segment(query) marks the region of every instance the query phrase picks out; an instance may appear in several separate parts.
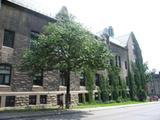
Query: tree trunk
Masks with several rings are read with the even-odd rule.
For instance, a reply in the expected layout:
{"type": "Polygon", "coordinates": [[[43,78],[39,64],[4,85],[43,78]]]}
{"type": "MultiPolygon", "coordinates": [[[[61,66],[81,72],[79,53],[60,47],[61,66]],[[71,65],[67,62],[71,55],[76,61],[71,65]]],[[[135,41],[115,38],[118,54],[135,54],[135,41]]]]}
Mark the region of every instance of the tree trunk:
{"type": "Polygon", "coordinates": [[[65,100],[66,104],[66,109],[69,109],[70,107],[71,101],[70,96],[71,98],[70,91],[70,70],[69,70],[65,71],[66,87],[66,102],[65,100]]]}

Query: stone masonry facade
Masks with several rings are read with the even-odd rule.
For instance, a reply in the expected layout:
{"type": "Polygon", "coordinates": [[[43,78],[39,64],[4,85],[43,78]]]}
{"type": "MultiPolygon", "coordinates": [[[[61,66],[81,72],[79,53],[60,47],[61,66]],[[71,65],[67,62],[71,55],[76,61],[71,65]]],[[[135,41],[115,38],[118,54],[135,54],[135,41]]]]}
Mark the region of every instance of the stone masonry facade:
{"type": "MultiPolygon", "coordinates": [[[[11,67],[7,67],[4,69],[10,69],[10,75],[9,73],[10,83],[5,85],[8,79],[7,75],[5,76],[2,70],[0,70],[0,74],[3,73],[3,81],[0,82],[0,108],[9,107],[27,107],[36,105],[43,106],[57,106],[59,98],[65,101],[65,92],[66,88],[64,84],[63,86],[60,81],[61,77],[60,76],[60,71],[50,71],[43,74],[43,85],[33,85],[33,78],[29,77],[27,73],[18,71],[14,66],[14,65],[19,63],[19,58],[22,53],[25,49],[29,47],[31,38],[31,33],[41,33],[44,26],[48,24],[48,22],[56,22],[55,19],[37,12],[18,4],[11,0],[0,0],[1,5],[0,10],[0,64],[2,67],[6,65],[11,67]],[[4,45],[5,35],[7,31],[14,33],[14,40],[13,47],[9,47],[4,45]]],[[[109,46],[114,56],[117,56],[121,69],[120,76],[122,80],[126,81],[128,73],[128,61],[130,54],[132,51],[129,46],[132,46],[132,40],[128,37],[128,41],[124,47],[111,41],[109,46]]],[[[71,72],[71,103],[76,106],[80,102],[79,99],[80,95],[82,97],[82,101],[87,101],[87,91],[85,86],[80,85],[80,73],[71,72]]],[[[98,92],[95,88],[94,93],[98,92]]]]}

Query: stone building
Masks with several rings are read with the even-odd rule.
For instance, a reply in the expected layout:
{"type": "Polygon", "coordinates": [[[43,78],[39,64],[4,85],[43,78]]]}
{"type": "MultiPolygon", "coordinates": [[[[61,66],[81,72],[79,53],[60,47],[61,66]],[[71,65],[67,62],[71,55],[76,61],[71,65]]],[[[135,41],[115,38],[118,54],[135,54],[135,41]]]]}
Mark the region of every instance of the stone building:
{"type": "MultiPolygon", "coordinates": [[[[20,4],[16,3],[16,0],[2,0],[0,3],[1,4],[0,11],[0,108],[7,107],[26,107],[34,105],[43,106],[57,106],[59,99],[63,99],[65,102],[65,89],[66,91],[65,82],[63,76],[63,72],[59,71],[48,72],[43,74],[37,74],[35,78],[29,77],[26,73],[18,71],[13,65],[19,63],[19,58],[23,51],[27,48],[31,46],[31,42],[33,38],[37,37],[37,36],[42,30],[44,25],[47,25],[48,22],[57,22],[54,18],[40,13],[34,10],[28,8],[20,4]]],[[[127,80],[128,70],[128,60],[134,61],[133,43],[132,40],[133,33],[127,35],[119,37],[115,39],[111,38],[109,45],[112,52],[115,57],[115,64],[121,68],[120,78],[125,81],[127,80]]],[[[87,101],[87,92],[84,79],[83,80],[84,76],[73,72],[71,75],[71,104],[77,104],[83,101],[87,101]]],[[[96,74],[95,87],[99,80],[99,74],[96,74]]],[[[96,86],[95,88],[94,93],[97,93],[96,86]]]]}
{"type": "Polygon", "coordinates": [[[152,77],[150,81],[147,83],[148,93],[149,96],[156,96],[160,97],[160,71],[158,74],[154,73],[152,73],[152,77]]]}

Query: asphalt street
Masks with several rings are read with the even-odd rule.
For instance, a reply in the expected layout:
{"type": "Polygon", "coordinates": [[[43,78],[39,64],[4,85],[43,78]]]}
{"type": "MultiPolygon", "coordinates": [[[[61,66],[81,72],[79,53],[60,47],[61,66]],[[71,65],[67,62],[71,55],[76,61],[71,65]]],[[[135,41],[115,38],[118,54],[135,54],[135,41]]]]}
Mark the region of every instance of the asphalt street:
{"type": "Polygon", "coordinates": [[[73,113],[61,114],[62,113],[52,115],[44,116],[39,116],[41,117],[35,116],[37,117],[15,118],[11,120],[160,120],[160,102],[155,102],[153,103],[137,105],[113,107],[107,108],[108,107],[101,108],[87,109],[83,110],[83,109],[78,112],[73,113]]]}

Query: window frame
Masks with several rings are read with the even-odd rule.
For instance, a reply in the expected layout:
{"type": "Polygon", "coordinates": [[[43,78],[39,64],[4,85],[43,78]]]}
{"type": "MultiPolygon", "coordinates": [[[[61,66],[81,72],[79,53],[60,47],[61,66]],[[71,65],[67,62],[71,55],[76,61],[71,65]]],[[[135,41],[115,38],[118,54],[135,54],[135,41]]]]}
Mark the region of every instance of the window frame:
{"type": "Polygon", "coordinates": [[[37,104],[37,95],[29,95],[29,105],[36,105],[37,104]],[[35,100],[34,99],[35,99],[35,100]],[[34,100],[34,101],[33,101],[34,100]]]}
{"type": "Polygon", "coordinates": [[[42,86],[43,86],[43,71],[42,69],[40,73],[36,73],[38,74],[40,75],[37,75],[35,74],[33,78],[33,85],[42,86]],[[39,82],[34,82],[36,81],[41,81],[39,82]]]}
{"type": "Polygon", "coordinates": [[[128,68],[128,64],[126,60],[125,62],[125,68],[127,71],[128,68]]]}
{"type": "Polygon", "coordinates": [[[14,107],[15,105],[15,101],[16,97],[14,96],[6,96],[5,105],[5,107],[14,107]],[[13,101],[12,102],[12,100],[13,100],[13,101]]]}
{"type": "Polygon", "coordinates": [[[3,42],[3,46],[7,47],[14,48],[15,35],[15,31],[10,30],[6,29],[4,29],[4,33],[3,42]],[[11,36],[12,33],[12,40],[11,42],[10,40],[11,44],[6,43],[8,42],[8,38],[7,40],[8,36],[5,35],[7,35],[7,31],[11,36]]]}
{"type": "Polygon", "coordinates": [[[3,78],[2,83],[0,83],[0,85],[10,85],[11,81],[12,71],[12,66],[9,64],[0,64],[0,68],[2,66],[5,68],[2,70],[6,70],[6,67],[10,67],[10,71],[9,69],[10,74],[4,73],[0,73],[0,76],[4,77],[3,78]],[[5,81],[5,77],[8,76],[9,76],[9,82],[7,84],[5,81]]]}
{"type": "Polygon", "coordinates": [[[29,45],[29,49],[33,49],[33,42],[35,39],[39,39],[38,38],[40,34],[40,33],[36,31],[32,31],[31,29],[30,34],[29,45]]]}
{"type": "Polygon", "coordinates": [[[59,76],[60,78],[60,86],[66,86],[65,74],[64,71],[60,70],[59,76]]]}
{"type": "Polygon", "coordinates": [[[80,75],[80,86],[86,86],[86,77],[85,73],[82,72],[80,75]]]}
{"type": "Polygon", "coordinates": [[[120,69],[121,67],[121,56],[118,56],[118,61],[120,69]]]}
{"type": "Polygon", "coordinates": [[[95,76],[95,84],[96,86],[100,86],[100,81],[101,77],[100,74],[96,73],[95,76]]]}
{"type": "Polygon", "coordinates": [[[40,104],[47,104],[47,95],[40,95],[40,104]]]}

